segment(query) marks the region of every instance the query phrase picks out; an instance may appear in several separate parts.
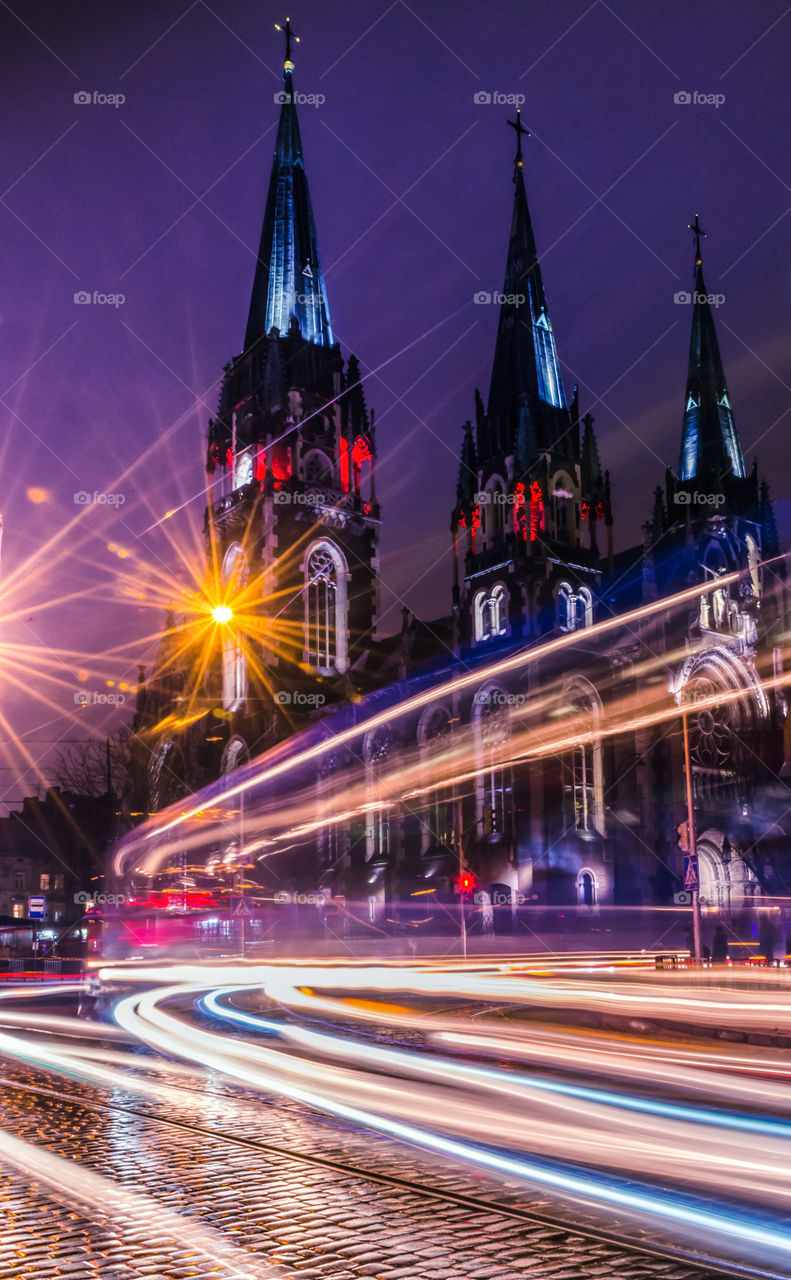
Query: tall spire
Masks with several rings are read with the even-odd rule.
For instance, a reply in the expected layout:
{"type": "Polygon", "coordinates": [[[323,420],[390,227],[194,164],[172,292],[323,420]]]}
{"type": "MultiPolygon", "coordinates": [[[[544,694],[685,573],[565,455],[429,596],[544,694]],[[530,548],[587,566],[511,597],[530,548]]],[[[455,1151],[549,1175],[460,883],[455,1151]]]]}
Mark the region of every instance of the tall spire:
{"type": "Polygon", "coordinates": [[[285,36],[285,52],[282,91],[274,97],[282,105],[245,338],[245,350],[249,349],[273,328],[286,333],[294,317],[304,337],[309,341],[325,346],[334,345],[323,275],[320,266],[316,231],[303,157],[293,86],[292,42],[299,41],[287,19],[284,27],[277,27],[285,36]]]}
{"type": "Polygon", "coordinates": [[[533,407],[537,400],[561,409],[567,406],[538,258],[525,189],[522,138],[529,135],[517,110],[517,120],[506,122],[516,131],[517,149],[514,161],[515,194],[509,245],[488,406],[488,413],[504,412],[516,404],[526,402],[533,407]]]}
{"type": "Polygon", "coordinates": [[[728,474],[744,479],[746,472],[725,378],[711,306],[704,281],[700,240],[705,235],[696,213],[695,222],[689,226],[695,238],[695,288],[689,361],[679,471],[679,478],[683,483],[694,480],[714,486],[720,485],[728,474]]]}

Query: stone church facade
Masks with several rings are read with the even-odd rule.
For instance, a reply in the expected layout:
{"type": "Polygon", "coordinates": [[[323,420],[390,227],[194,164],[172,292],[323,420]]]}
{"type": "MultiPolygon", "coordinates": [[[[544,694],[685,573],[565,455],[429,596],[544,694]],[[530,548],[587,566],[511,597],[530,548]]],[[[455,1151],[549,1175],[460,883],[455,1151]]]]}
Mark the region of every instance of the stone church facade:
{"type": "MultiPolygon", "coordinates": [[[[361,816],[320,827],[308,852],[279,862],[278,883],[365,900],[371,921],[389,921],[424,892],[450,900],[460,871],[501,907],[498,927],[512,927],[522,908],[671,904],[684,885],[679,828],[686,816],[682,717],[688,724],[702,895],[732,913],[760,898],[787,893],[789,794],[784,780],[782,646],[787,614],[785,575],[767,485],[745,467],[704,278],[697,221],[694,304],[678,468],[649,496],[643,544],[615,553],[610,476],[601,463],[592,417],[565,388],[525,190],[521,123],[517,115],[514,200],[500,315],[487,402],[475,391],[472,419],[465,425],[451,529],[453,575],[447,616],[426,625],[405,612],[399,636],[377,636],[377,543],[381,518],[375,487],[376,435],[357,360],[343,357],[334,340],[294,99],[293,64],[287,55],[278,134],[243,351],[227,364],[218,409],[209,425],[208,464],[213,490],[206,514],[207,571],[218,613],[216,656],[206,663],[192,650],[188,624],[170,616],[155,670],[140,685],[135,727],[136,809],[159,810],[306,730],[332,735],[420,692],[419,705],[316,762],[316,805],[329,805],[341,779],[358,778],[376,799],[361,816]],[[396,776],[399,759],[428,775],[463,740],[474,762],[468,777],[383,801],[375,779],[396,776]]],[[[250,873],[264,895],[272,890],[265,864],[250,873]]]]}

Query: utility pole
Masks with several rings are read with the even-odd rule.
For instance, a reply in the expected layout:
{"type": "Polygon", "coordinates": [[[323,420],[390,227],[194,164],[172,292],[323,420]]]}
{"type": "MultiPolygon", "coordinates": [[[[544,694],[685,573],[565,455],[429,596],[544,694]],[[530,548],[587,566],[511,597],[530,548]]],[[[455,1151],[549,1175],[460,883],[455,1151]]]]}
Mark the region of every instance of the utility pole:
{"type": "Polygon", "coordinates": [[[688,711],[686,699],[686,692],[682,690],[682,718],[686,788],[688,843],[687,863],[685,873],[685,888],[691,892],[692,898],[694,962],[699,965],[702,957],[701,940],[701,924],[699,890],[699,870],[696,843],[693,785],[688,725],[688,711]]]}
{"type": "Polygon", "coordinates": [[[458,875],[460,922],[460,931],[463,959],[467,959],[467,940],[464,881],[464,862],[462,820],[462,804],[461,797],[457,795],[454,801],[456,836],[458,850],[458,875]]]}

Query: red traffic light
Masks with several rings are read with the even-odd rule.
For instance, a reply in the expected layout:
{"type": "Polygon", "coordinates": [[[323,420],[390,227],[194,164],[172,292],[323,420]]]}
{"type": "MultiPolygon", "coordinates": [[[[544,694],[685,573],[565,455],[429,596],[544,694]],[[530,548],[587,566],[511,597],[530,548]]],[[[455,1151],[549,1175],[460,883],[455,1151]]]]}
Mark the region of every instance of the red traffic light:
{"type": "Polygon", "coordinates": [[[466,871],[460,874],[457,880],[457,888],[460,893],[465,894],[470,892],[477,887],[477,878],[472,872],[466,871]]]}

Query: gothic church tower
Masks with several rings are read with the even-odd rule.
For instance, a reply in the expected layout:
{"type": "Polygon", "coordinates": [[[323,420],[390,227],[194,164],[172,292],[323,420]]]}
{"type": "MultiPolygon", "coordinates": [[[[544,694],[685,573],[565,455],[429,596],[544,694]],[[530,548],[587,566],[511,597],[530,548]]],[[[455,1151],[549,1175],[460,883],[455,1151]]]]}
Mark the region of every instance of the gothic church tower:
{"type": "Polygon", "coordinates": [[[569,405],[563,383],[525,189],[522,139],[527,133],[517,111],[517,149],[514,164],[514,206],[488,403],[476,392],[475,424],[465,423],[456,503],[451,523],[454,546],[454,610],[458,647],[465,649],[539,635],[557,625],[568,631],[591,623],[604,552],[610,554],[612,517],[608,474],[602,472],[591,414],[580,423],[576,389],[569,405]]]}

